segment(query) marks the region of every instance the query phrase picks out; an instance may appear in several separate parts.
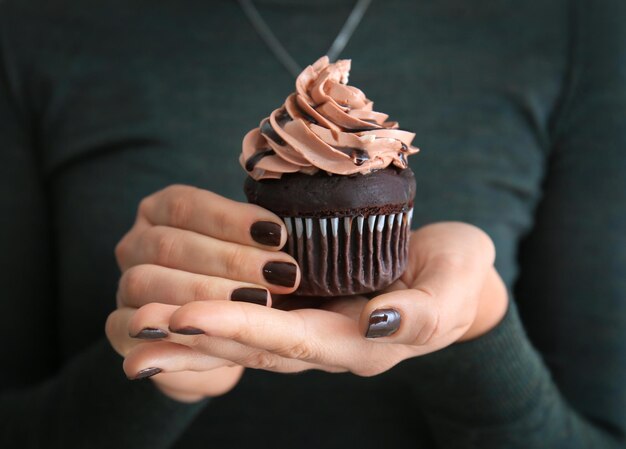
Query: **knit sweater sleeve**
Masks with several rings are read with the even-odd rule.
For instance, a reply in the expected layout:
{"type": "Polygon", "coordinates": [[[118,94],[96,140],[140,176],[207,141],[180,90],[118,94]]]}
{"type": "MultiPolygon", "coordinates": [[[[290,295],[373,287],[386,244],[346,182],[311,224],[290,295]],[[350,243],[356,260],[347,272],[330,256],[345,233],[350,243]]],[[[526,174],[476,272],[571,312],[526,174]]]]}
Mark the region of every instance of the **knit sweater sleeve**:
{"type": "Polygon", "coordinates": [[[507,315],[496,329],[475,341],[455,345],[437,353],[410,362],[411,379],[418,402],[426,412],[435,437],[442,448],[553,448],[581,449],[626,447],[626,236],[626,169],[624,154],[626,146],[626,35],[622,26],[626,13],[624,2],[589,3],[575,9],[571,67],[562,101],[551,126],[554,146],[545,177],[543,197],[536,212],[534,228],[523,243],[519,254],[520,274],[507,315]]]}

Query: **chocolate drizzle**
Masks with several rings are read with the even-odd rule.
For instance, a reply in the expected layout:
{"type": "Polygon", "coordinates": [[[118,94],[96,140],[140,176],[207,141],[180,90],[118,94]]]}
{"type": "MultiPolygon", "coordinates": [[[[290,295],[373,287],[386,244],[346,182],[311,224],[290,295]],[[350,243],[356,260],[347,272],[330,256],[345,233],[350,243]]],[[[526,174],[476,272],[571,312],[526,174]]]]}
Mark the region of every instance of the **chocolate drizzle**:
{"type": "Polygon", "coordinates": [[[364,163],[370,159],[369,154],[364,150],[359,148],[353,147],[335,147],[336,149],[349,156],[352,160],[355,165],[360,166],[364,163]]]}
{"type": "Polygon", "coordinates": [[[264,157],[271,156],[276,154],[274,150],[269,148],[267,149],[263,149],[257,152],[250,157],[246,162],[245,167],[248,172],[251,172],[255,167],[264,157]]]}
{"type": "Polygon", "coordinates": [[[261,133],[266,137],[274,142],[279,145],[285,145],[285,142],[280,136],[273,128],[269,120],[264,120],[260,128],[261,133]]]}
{"type": "Polygon", "coordinates": [[[292,118],[289,114],[284,108],[281,113],[277,114],[276,119],[278,125],[282,128],[287,122],[292,120],[292,118]]]}
{"type": "MultiPolygon", "coordinates": [[[[274,142],[279,145],[283,146],[287,143],[280,136],[272,126],[269,119],[265,119],[261,125],[260,130],[261,134],[270,139],[274,142]]],[[[286,123],[292,120],[292,119],[285,109],[279,114],[277,114],[276,119],[277,124],[282,128],[286,123]]]]}
{"type": "Polygon", "coordinates": [[[381,129],[381,127],[380,126],[376,126],[374,127],[366,127],[352,128],[350,129],[344,128],[345,133],[346,132],[355,133],[365,131],[371,131],[381,129]]]}

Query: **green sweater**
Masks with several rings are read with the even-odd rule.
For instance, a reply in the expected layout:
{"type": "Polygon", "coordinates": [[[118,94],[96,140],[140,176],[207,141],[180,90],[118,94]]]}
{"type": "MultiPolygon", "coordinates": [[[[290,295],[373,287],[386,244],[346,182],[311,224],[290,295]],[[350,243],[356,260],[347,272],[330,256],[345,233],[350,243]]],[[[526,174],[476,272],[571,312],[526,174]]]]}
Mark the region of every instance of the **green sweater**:
{"type": "MultiPolygon", "coordinates": [[[[626,447],[626,26],[626,1],[375,0],[342,56],[354,59],[350,83],[363,89],[379,109],[417,133],[414,143],[424,150],[411,161],[418,182],[414,226],[447,219],[474,223],[490,234],[498,248],[497,267],[515,300],[501,325],[482,338],[402,363],[385,374],[371,378],[313,372],[289,376],[248,369],[239,385],[225,396],[192,405],[179,404],[159,394],[150,381],[129,382],[102,332],[105,318],[114,308],[118,273],[112,249],[131,224],[140,198],[171,183],[193,184],[241,200],[244,173],[237,163],[242,137],[292,92],[294,81],[259,38],[234,0],[5,0],[0,3],[0,277],[3,318],[0,330],[0,447],[119,448],[240,448],[249,447],[322,448],[505,448],[594,449],[626,447]]],[[[353,1],[258,0],[259,10],[288,49],[303,66],[323,55],[351,9],[353,1]]]]}

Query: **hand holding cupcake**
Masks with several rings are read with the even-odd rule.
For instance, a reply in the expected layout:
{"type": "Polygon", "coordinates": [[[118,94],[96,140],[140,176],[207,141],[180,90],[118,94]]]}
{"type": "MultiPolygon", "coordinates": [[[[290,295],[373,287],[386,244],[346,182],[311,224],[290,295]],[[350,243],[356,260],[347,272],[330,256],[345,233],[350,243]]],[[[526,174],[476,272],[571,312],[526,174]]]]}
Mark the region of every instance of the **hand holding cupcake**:
{"type": "Polygon", "coordinates": [[[116,253],[123,273],[118,292],[118,309],[108,317],[107,334],[114,348],[125,357],[124,369],[130,378],[153,376],[157,385],[172,398],[188,401],[224,393],[237,383],[243,366],[277,372],[296,372],[311,369],[371,376],[385,371],[403,360],[436,351],[455,342],[474,338],[492,329],[503,318],[508,302],[506,290],[493,265],[495,250],[490,238],[476,227],[461,223],[437,223],[408,234],[416,184],[405,157],[418,151],[410,145],[414,135],[401,130],[383,114],[373,112],[371,102],[357,89],[346,85],[349,63],[343,60],[333,65],[323,58],[298,77],[297,93],[246,136],[241,161],[250,174],[245,186],[249,200],[257,205],[237,203],[207,191],[176,185],[143,199],[134,226],[119,244],[116,253]],[[343,296],[321,302],[316,308],[297,308],[307,301],[289,297],[297,287],[300,295],[343,296]],[[359,293],[381,290],[373,299],[359,293]],[[142,339],[157,340],[144,345],[142,339]]]}

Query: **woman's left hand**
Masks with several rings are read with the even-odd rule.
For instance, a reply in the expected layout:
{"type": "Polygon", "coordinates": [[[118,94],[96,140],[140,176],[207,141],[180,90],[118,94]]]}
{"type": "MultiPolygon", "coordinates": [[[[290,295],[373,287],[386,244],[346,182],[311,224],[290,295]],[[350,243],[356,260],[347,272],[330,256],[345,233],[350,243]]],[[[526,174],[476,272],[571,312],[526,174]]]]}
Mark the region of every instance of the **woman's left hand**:
{"type": "MultiPolygon", "coordinates": [[[[288,311],[239,302],[223,301],[196,301],[180,306],[160,304],[134,304],[139,309],[130,323],[130,334],[138,333],[145,328],[164,328],[183,335],[170,335],[176,342],[194,350],[181,350],[181,356],[172,358],[171,366],[161,366],[167,372],[202,369],[202,354],[227,361],[234,365],[280,372],[296,372],[311,369],[318,369],[330,372],[350,372],[363,376],[371,376],[384,372],[403,360],[436,351],[456,342],[475,338],[487,332],[497,325],[505,314],[508,302],[506,289],[494,267],[495,250],[490,238],[476,227],[461,223],[450,222],[430,225],[413,232],[411,237],[407,271],[384,292],[370,300],[362,296],[357,296],[318,301],[319,308],[307,308],[288,311]],[[143,318],[159,316],[159,323],[143,318]]],[[[288,308],[301,300],[293,297],[285,297],[279,307],[288,308]]],[[[129,357],[142,358],[141,351],[134,351],[129,357]]],[[[151,296],[148,291],[145,296],[147,302],[151,296]]]]}

